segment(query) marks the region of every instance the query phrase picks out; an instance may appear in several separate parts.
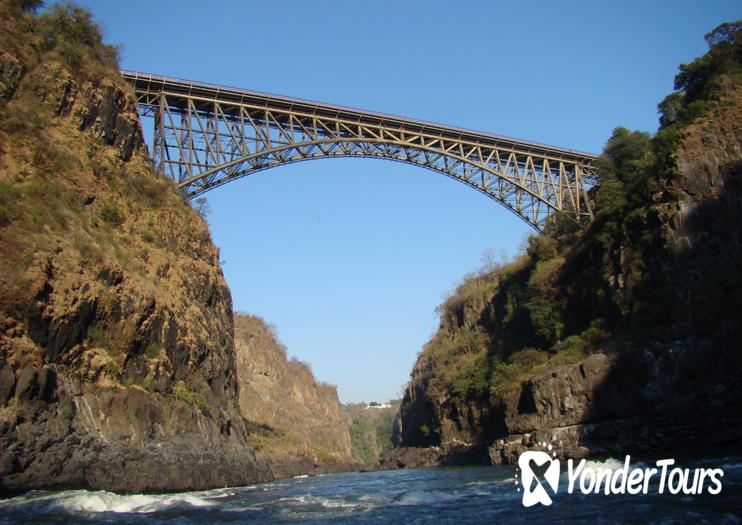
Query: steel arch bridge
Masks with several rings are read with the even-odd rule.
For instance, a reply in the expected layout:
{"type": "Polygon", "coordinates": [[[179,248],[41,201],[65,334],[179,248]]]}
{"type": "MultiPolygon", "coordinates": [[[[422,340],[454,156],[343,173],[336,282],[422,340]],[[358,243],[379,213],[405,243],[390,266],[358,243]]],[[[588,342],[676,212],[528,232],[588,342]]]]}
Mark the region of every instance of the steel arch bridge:
{"type": "Polygon", "coordinates": [[[133,85],[140,116],[154,117],[153,161],[160,171],[175,181],[189,198],[246,175],[283,164],[324,157],[355,157],[384,158],[427,168],[461,181],[503,204],[537,230],[541,230],[549,216],[558,211],[567,213],[577,222],[587,222],[593,217],[587,190],[595,181],[595,155],[501,136],[328,104],[135,72],[124,71],[122,76],[133,85]]]}

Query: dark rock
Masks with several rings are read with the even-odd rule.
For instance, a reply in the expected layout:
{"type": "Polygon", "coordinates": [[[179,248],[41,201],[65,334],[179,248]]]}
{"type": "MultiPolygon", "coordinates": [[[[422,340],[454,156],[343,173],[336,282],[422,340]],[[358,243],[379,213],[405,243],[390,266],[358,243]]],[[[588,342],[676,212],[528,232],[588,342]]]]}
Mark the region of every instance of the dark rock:
{"type": "Polygon", "coordinates": [[[8,366],[0,368],[0,405],[5,406],[10,399],[14,396],[16,380],[16,375],[14,371],[11,367],[8,366]]]}
{"type": "Polygon", "coordinates": [[[38,370],[31,367],[27,367],[17,371],[16,397],[21,401],[28,401],[36,397],[38,390],[37,378],[38,374],[38,370]]]}
{"type": "Polygon", "coordinates": [[[507,436],[496,440],[488,452],[493,463],[515,462],[522,451],[538,447],[542,443],[551,444],[559,457],[581,457],[703,447],[737,445],[742,434],[742,417],[737,408],[742,400],[742,386],[739,381],[740,358],[709,342],[691,339],[654,352],[635,350],[613,355],[597,354],[577,365],[563,366],[534,376],[522,386],[521,390],[505,398],[507,436]],[[518,398],[524,391],[535,397],[536,411],[519,411],[518,398]],[[724,432],[719,432],[721,421],[724,432]]]}
{"type": "Polygon", "coordinates": [[[387,470],[407,468],[419,468],[439,466],[443,452],[440,447],[401,447],[395,449],[388,454],[383,456],[380,460],[379,468],[382,470],[387,470]]]}
{"type": "Polygon", "coordinates": [[[472,444],[455,441],[449,441],[440,446],[430,447],[399,447],[384,455],[380,459],[378,469],[385,470],[408,468],[419,468],[439,466],[449,466],[482,464],[488,461],[488,450],[486,444],[472,444]]]}

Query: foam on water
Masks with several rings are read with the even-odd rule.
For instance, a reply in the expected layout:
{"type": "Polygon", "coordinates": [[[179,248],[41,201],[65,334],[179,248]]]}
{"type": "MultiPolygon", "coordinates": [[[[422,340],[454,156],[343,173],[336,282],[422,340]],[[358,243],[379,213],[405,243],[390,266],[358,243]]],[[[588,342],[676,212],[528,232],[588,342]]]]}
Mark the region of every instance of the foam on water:
{"type": "MultiPolygon", "coordinates": [[[[480,481],[470,482],[466,483],[465,486],[472,486],[472,487],[488,485],[493,485],[494,483],[493,481],[485,480],[484,481],[480,481]]],[[[503,482],[510,482],[515,481],[515,478],[510,477],[512,478],[506,478],[500,481],[503,482]]]]}
{"type": "Polygon", "coordinates": [[[365,506],[355,502],[346,501],[342,499],[308,495],[304,497],[304,503],[312,505],[319,505],[324,508],[329,509],[352,509],[365,508],[365,506]]]}
{"type": "Polygon", "coordinates": [[[445,498],[432,492],[420,491],[407,491],[399,494],[393,498],[392,503],[400,505],[420,505],[422,504],[427,505],[437,503],[446,499],[453,499],[449,497],[445,498]]]}
{"type": "Polygon", "coordinates": [[[294,520],[302,520],[308,517],[335,517],[360,512],[366,512],[376,508],[376,505],[365,502],[348,500],[341,497],[334,497],[306,494],[302,494],[297,496],[285,497],[255,504],[249,507],[242,507],[238,510],[276,512],[285,519],[294,520]]]}
{"type": "Polygon", "coordinates": [[[144,512],[156,510],[162,502],[157,496],[135,495],[123,496],[107,492],[80,492],[82,493],[71,494],[66,497],[60,499],[55,503],[60,507],[69,510],[75,511],[98,512],[144,512]]]}
{"type": "Polygon", "coordinates": [[[625,461],[610,457],[603,460],[587,460],[584,468],[591,468],[596,471],[609,470],[616,470],[624,467],[624,462],[625,461]]]}
{"type": "Polygon", "coordinates": [[[360,507],[365,506],[355,502],[347,501],[341,498],[335,498],[316,496],[309,494],[304,494],[296,496],[284,497],[260,503],[254,505],[254,507],[263,507],[277,505],[297,507],[300,506],[317,506],[329,509],[348,508],[360,507]]]}
{"type": "Polygon", "coordinates": [[[217,504],[192,493],[169,494],[163,495],[145,495],[141,494],[127,495],[121,495],[105,491],[70,490],[55,493],[35,492],[0,502],[0,507],[10,508],[27,506],[40,511],[59,509],[74,512],[97,513],[153,513],[174,506],[189,505],[193,507],[209,507],[217,504]]]}
{"type": "MultiPolygon", "coordinates": [[[[0,525],[13,524],[54,525],[65,522],[105,522],[113,525],[175,523],[186,525],[241,523],[262,523],[290,524],[305,522],[339,525],[344,524],[388,522],[432,523],[439,522],[467,525],[478,522],[529,522],[546,516],[545,512],[557,512],[566,519],[581,523],[616,523],[650,521],[661,523],[682,522],[692,518],[695,522],[718,523],[737,523],[733,509],[737,508],[741,472],[732,468],[724,478],[724,492],[721,498],[696,498],[650,495],[638,497],[574,497],[560,493],[551,508],[524,509],[521,502],[522,492],[517,492],[513,467],[492,467],[427,469],[370,473],[351,473],[295,479],[286,479],[243,487],[217,489],[209,491],[154,495],[121,495],[100,491],[33,492],[7,500],[0,500],[0,525]]],[[[623,459],[609,458],[585,463],[594,471],[623,468],[623,459]]],[[[741,458],[731,457],[718,460],[704,460],[708,465],[740,465],[741,458]]]]}

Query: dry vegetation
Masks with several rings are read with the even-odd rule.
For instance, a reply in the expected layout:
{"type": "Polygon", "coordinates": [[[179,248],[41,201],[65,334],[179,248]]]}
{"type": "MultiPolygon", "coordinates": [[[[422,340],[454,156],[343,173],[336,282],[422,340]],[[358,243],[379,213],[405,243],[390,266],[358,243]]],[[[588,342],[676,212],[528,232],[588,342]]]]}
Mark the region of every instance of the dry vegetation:
{"type": "MultiPolygon", "coordinates": [[[[194,303],[187,286],[200,274],[207,288],[221,278],[217,254],[203,220],[186,202],[172,182],[156,174],[146,156],[133,97],[129,97],[129,87],[118,73],[116,49],[101,42],[101,34],[89,13],[71,4],[54,5],[42,14],[34,14],[35,1],[0,1],[0,16],[19,22],[0,25],[0,245],[0,320],[27,332],[35,315],[46,318],[73,311],[88,297],[95,322],[82,328],[81,344],[72,351],[48,348],[43,352],[25,336],[5,341],[4,361],[14,366],[62,360],[69,364],[83,361],[95,368],[91,378],[106,376],[111,382],[138,386],[168,394],[205,410],[207,405],[196,393],[182,386],[176,391],[146,376],[126,374],[125,365],[134,357],[151,361],[148,369],[167,373],[173,369],[167,341],[144,334],[153,327],[143,326],[141,316],[127,317],[123,310],[133,309],[132,301],[143,301],[174,313],[194,303]],[[125,296],[122,288],[136,291],[136,296],[125,296]]],[[[209,330],[197,321],[194,330],[209,330]]],[[[192,388],[209,390],[206,383],[192,388]]]]}
{"type": "Polygon", "coordinates": [[[294,457],[307,457],[320,464],[350,461],[349,419],[342,413],[335,386],[315,380],[309,364],[287,356],[285,347],[279,342],[274,328],[266,324],[260,317],[243,314],[235,314],[236,363],[240,387],[240,405],[243,416],[252,422],[250,441],[260,455],[275,460],[288,460],[294,457]]]}

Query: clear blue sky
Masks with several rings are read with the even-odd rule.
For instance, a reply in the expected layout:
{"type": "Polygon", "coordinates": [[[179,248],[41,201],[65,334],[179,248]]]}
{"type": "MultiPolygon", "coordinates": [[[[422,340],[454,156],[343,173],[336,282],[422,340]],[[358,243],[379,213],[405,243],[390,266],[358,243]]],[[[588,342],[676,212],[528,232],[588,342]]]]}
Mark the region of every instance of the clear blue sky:
{"type": "MultiPolygon", "coordinates": [[[[707,49],[702,36],[720,23],[741,18],[739,0],[671,0],[507,2],[493,1],[301,1],[79,0],[100,22],[107,42],[123,44],[122,68],[315,100],[410,117],[597,153],[616,125],[654,132],[657,126],[656,104],[671,90],[678,63],[689,62],[707,49]]],[[[337,385],[342,402],[382,401],[399,395],[419,351],[438,325],[435,308],[462,277],[482,264],[481,253],[489,247],[515,255],[531,230],[502,206],[466,186],[433,172],[380,159],[323,159],[266,170],[207,193],[211,212],[208,218],[237,310],[254,313],[274,325],[289,354],[311,363],[318,379],[337,385]]]]}

